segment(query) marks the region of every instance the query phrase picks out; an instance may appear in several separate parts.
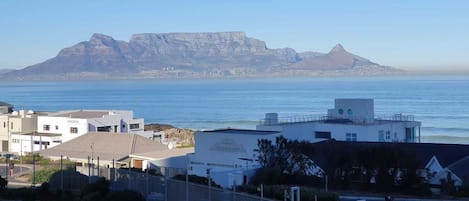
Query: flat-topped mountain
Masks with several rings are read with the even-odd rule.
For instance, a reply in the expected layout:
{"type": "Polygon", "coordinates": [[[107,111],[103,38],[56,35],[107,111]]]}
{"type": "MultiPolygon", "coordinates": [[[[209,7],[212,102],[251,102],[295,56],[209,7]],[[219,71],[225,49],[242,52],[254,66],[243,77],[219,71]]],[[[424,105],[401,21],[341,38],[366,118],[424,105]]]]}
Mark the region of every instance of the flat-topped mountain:
{"type": "Polygon", "coordinates": [[[355,72],[359,74],[386,74],[399,72],[399,70],[389,67],[385,67],[348,52],[339,43],[328,53],[307,52],[299,53],[290,48],[269,49],[264,41],[248,37],[242,32],[218,32],[216,33],[152,33],[134,34],[128,42],[116,40],[109,36],[101,34],[93,34],[89,41],[81,42],[73,46],[62,49],[57,56],[41,63],[30,66],[23,69],[4,73],[1,78],[8,79],[65,79],[98,78],[189,78],[212,77],[237,77],[314,75],[342,71],[355,72]]]}

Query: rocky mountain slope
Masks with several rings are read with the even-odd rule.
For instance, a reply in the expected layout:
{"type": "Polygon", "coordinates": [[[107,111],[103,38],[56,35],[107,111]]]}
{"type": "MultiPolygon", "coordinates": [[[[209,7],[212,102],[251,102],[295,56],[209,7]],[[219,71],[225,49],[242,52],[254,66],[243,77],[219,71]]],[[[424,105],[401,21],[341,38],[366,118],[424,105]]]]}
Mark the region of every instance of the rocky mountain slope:
{"type": "Polygon", "coordinates": [[[21,69],[3,74],[3,79],[64,79],[109,78],[186,78],[221,77],[237,77],[311,75],[321,72],[353,71],[359,68],[361,74],[393,73],[400,72],[395,68],[385,67],[348,52],[339,43],[328,53],[307,52],[299,53],[290,48],[269,49],[263,41],[248,37],[242,32],[219,32],[215,33],[146,33],[133,35],[129,42],[115,40],[111,37],[101,34],[94,34],[89,41],[84,41],[60,51],[57,56],[44,62],[21,69]]]}

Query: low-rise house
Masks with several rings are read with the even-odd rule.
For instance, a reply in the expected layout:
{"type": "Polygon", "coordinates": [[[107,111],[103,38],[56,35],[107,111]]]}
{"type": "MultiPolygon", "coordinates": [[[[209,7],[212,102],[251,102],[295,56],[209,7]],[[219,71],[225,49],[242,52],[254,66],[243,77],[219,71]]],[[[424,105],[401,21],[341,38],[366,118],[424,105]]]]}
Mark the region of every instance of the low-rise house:
{"type": "Polygon", "coordinates": [[[167,146],[149,139],[136,134],[128,134],[124,135],[110,132],[97,132],[95,133],[88,133],[51,148],[39,151],[39,155],[55,160],[59,160],[62,155],[65,158],[76,162],[83,165],[88,164],[88,158],[93,161],[91,163],[97,164],[98,157],[101,166],[110,166],[118,164],[120,166],[142,168],[143,159],[133,159],[132,155],[142,153],[164,151],[168,150],[167,146]]]}
{"type": "MultiPolygon", "coordinates": [[[[37,119],[38,115],[34,112],[30,110],[29,111],[22,110],[18,111],[14,111],[10,113],[4,114],[0,114],[0,136],[1,144],[0,144],[2,152],[14,152],[18,153],[21,148],[19,144],[20,144],[21,139],[14,137],[15,135],[19,135],[31,133],[36,131],[37,125],[37,119]],[[18,150],[15,148],[18,147],[18,150]]],[[[29,144],[31,142],[29,139],[29,144]]]]}
{"type": "MultiPolygon", "coordinates": [[[[315,152],[309,154],[312,160],[329,173],[331,180],[340,168],[352,171],[344,173],[350,176],[356,167],[361,168],[356,164],[363,160],[364,153],[368,151],[385,150],[381,153],[389,153],[389,151],[395,154],[403,154],[401,155],[394,155],[394,158],[398,158],[398,161],[393,161],[397,164],[403,164],[406,160],[417,165],[417,173],[430,185],[432,193],[437,194],[445,190],[445,186],[449,181],[454,188],[458,188],[464,184],[469,182],[469,145],[447,144],[425,143],[394,143],[372,142],[352,142],[329,140],[312,144],[315,152]],[[336,164],[341,164],[345,166],[349,165],[351,167],[340,167],[336,164]]],[[[401,169],[394,177],[400,177],[400,173],[407,171],[401,169]]],[[[375,155],[378,157],[384,158],[388,156],[375,155]]],[[[396,167],[386,167],[391,170],[396,167]]],[[[376,161],[378,159],[368,159],[376,161]]]]}
{"type": "Polygon", "coordinates": [[[276,137],[282,134],[277,131],[244,130],[240,129],[219,129],[221,130],[201,131],[196,132],[195,137],[195,153],[189,157],[190,169],[189,174],[193,174],[201,176],[209,176],[218,184],[224,187],[229,187],[233,185],[239,185],[248,182],[249,178],[253,175],[255,169],[259,167],[254,150],[257,149],[257,141],[261,139],[268,139],[274,141],[276,137]]]}

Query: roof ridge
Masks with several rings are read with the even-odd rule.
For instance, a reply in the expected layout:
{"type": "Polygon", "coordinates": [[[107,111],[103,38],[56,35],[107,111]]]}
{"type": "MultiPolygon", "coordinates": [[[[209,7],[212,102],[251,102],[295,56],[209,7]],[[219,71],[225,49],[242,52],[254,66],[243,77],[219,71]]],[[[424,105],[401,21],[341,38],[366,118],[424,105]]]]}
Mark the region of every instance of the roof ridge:
{"type": "Polygon", "coordinates": [[[136,134],[129,134],[132,135],[132,142],[130,152],[129,154],[133,154],[135,152],[136,146],[135,147],[136,143],[136,139],[137,141],[136,134]]]}

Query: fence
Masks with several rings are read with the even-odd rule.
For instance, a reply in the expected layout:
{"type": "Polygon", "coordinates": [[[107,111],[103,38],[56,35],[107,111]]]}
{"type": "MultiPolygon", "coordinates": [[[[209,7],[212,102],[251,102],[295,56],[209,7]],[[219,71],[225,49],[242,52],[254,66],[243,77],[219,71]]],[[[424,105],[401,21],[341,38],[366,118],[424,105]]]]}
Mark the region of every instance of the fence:
{"type": "Polygon", "coordinates": [[[256,201],[263,200],[267,201],[270,199],[262,199],[259,197],[238,192],[227,189],[211,188],[207,186],[173,179],[162,176],[151,175],[147,173],[133,172],[126,169],[117,169],[115,178],[110,178],[111,184],[111,190],[122,190],[127,189],[136,191],[147,197],[147,200],[161,201],[165,200],[176,201],[256,201]]]}
{"type": "Polygon", "coordinates": [[[103,177],[110,181],[110,191],[125,190],[132,190],[140,193],[146,197],[148,201],[257,201],[262,200],[266,201],[271,200],[263,198],[227,189],[223,189],[206,186],[178,180],[162,176],[141,172],[132,171],[128,169],[107,168],[103,167],[99,168],[94,166],[76,166],[70,168],[70,171],[64,171],[56,173],[57,175],[53,176],[49,182],[52,190],[57,189],[62,189],[65,191],[80,191],[87,183],[92,182],[99,177],[103,177]]]}

